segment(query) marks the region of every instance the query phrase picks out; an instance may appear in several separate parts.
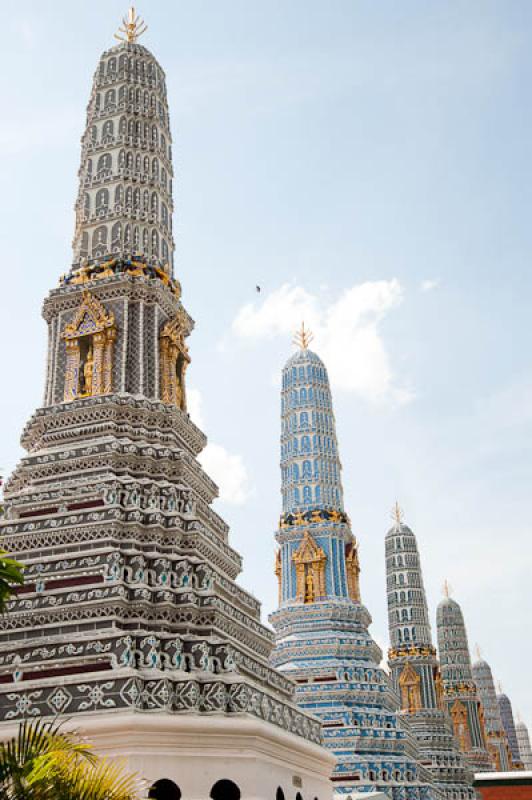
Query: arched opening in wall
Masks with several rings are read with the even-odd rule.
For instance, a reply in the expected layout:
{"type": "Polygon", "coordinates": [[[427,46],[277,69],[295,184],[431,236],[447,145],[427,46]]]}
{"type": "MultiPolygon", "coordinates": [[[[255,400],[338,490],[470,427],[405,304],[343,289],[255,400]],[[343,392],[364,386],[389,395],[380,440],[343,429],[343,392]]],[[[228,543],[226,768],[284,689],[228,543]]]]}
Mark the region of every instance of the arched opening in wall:
{"type": "Polygon", "coordinates": [[[216,782],[211,789],[210,796],[211,800],[240,800],[241,794],[239,787],[231,780],[223,779],[216,782]]]}
{"type": "Polygon", "coordinates": [[[152,800],[180,800],[181,796],[181,790],[172,780],[166,779],[162,779],[155,782],[151,787],[148,794],[148,798],[152,800]]]}
{"type": "Polygon", "coordinates": [[[297,792],[296,795],[296,800],[303,800],[302,796],[300,792],[297,792]]]}
{"type": "Polygon", "coordinates": [[[283,791],[281,787],[278,787],[276,793],[276,800],[285,800],[285,796],[283,791]]]}

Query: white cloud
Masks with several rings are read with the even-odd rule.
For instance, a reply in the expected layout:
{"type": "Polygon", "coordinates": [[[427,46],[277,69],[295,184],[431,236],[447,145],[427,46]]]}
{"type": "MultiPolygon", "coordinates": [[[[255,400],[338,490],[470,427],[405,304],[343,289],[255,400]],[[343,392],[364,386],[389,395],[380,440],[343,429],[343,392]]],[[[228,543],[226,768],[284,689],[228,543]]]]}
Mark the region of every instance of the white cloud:
{"type": "Polygon", "coordinates": [[[273,338],[277,335],[282,335],[295,331],[304,318],[307,325],[315,329],[319,321],[320,315],[316,298],[308,293],[304,288],[286,283],[266,296],[262,304],[249,303],[241,308],[233,322],[232,329],[237,335],[246,338],[273,338]]]}
{"type": "Polygon", "coordinates": [[[396,279],[361,283],[345,290],[337,300],[324,304],[323,299],[311,294],[302,287],[287,283],[273,291],[260,303],[250,303],[241,308],[233,322],[232,331],[243,339],[271,339],[278,335],[287,336],[298,328],[302,320],[315,334],[313,346],[323,359],[335,388],[351,392],[371,402],[405,403],[412,399],[412,393],[408,388],[397,384],[379,326],[388,313],[403,301],[403,289],[396,279]]]}
{"type": "Polygon", "coordinates": [[[229,453],[223,446],[210,442],[199,457],[199,461],[206,472],[219,487],[220,500],[229,504],[236,505],[243,505],[249,496],[249,480],[248,473],[242,458],[239,454],[229,453]]]}
{"type": "Polygon", "coordinates": [[[428,292],[438,288],[441,282],[437,279],[428,279],[422,281],[420,285],[420,292],[428,292]]]}
{"type": "MultiPolygon", "coordinates": [[[[249,476],[242,457],[238,454],[230,453],[222,446],[213,442],[209,442],[198,458],[203,468],[212,480],[219,486],[219,500],[234,505],[242,505],[247,499],[249,495],[249,476]]],[[[190,386],[187,390],[187,409],[193,422],[202,429],[204,428],[203,407],[203,400],[200,390],[190,386]]]]}

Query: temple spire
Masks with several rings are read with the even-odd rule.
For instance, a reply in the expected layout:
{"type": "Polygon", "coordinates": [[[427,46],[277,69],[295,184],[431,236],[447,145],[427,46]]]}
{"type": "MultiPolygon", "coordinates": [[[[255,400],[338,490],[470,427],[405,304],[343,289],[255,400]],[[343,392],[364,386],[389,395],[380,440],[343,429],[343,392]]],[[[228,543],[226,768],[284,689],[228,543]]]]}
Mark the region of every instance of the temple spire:
{"type": "Polygon", "coordinates": [[[520,758],[520,754],[515,724],[513,714],[512,704],[507,694],[502,691],[502,686],[499,680],[499,692],[497,696],[497,700],[504,729],[507,737],[513,763],[516,767],[521,763],[520,758]]]}
{"type": "MultiPolygon", "coordinates": [[[[13,597],[0,621],[0,730],[24,720],[77,715],[83,739],[97,726],[102,748],[110,748],[120,726],[131,734],[122,752],[134,771],[146,778],[142,797],[182,796],[177,784],[160,777],[189,775],[184,793],[199,797],[217,798],[252,794],[249,762],[265,784],[257,794],[267,797],[295,771],[306,798],[330,799],[333,758],[321,748],[321,723],[292,704],[295,685],[271,667],[272,634],[261,622],[259,600],[235,583],[242,560],[230,543],[228,526],[211,507],[218,489],[198,460],[207,439],[186,413],[185,371],[190,361],[186,339],[194,324],[180,301],[179,284],[171,277],[171,142],[164,72],[152,54],[136,40],[146,27],[132,9],[121,31],[127,37],[102,53],[94,77],[82,147],[73,268],[47,296],[42,312],[48,328],[46,381],[43,406],[30,418],[22,439],[26,452],[6,487],[0,521],[2,548],[23,562],[30,599],[13,597]],[[159,741],[170,729],[177,738],[188,738],[187,752],[160,751],[159,741]],[[256,718],[252,736],[246,736],[246,750],[234,746],[256,718]],[[209,749],[209,771],[202,768],[209,749]]],[[[309,599],[326,588],[306,582],[309,599]]],[[[308,544],[314,562],[328,557],[308,544]]]]}
{"type": "Polygon", "coordinates": [[[135,7],[131,6],[127,16],[123,17],[122,24],[119,28],[117,33],[114,34],[114,38],[122,42],[135,43],[146,31],[148,27],[140,17],[136,13],[135,7]]]}
{"type": "MultiPolygon", "coordinates": [[[[432,641],[428,609],[418,548],[414,532],[404,524],[403,511],[396,501],[391,514],[394,523],[386,536],[386,564],[388,595],[389,627],[391,648],[391,661],[395,660],[395,650],[404,651],[411,647],[415,648],[422,647],[430,649],[429,658],[431,669],[435,664],[435,653],[432,641]],[[402,593],[397,591],[398,587],[403,589],[402,593]]],[[[424,707],[437,707],[437,699],[435,690],[430,688],[432,678],[429,669],[427,676],[423,676],[423,687],[428,696],[422,698],[424,707]]]]}
{"type": "Polygon", "coordinates": [[[486,732],[488,739],[488,749],[495,762],[495,766],[498,771],[507,771],[513,767],[506,734],[503,724],[496,694],[491,667],[481,656],[480,648],[476,644],[477,661],[473,663],[472,668],[473,679],[477,688],[484,713],[484,720],[486,732]]]}
{"type": "MultiPolygon", "coordinates": [[[[382,653],[368,631],[371,618],[360,597],[358,547],[345,511],[332,394],[326,367],[320,357],[308,347],[312,336],[303,323],[294,340],[299,349],[287,360],[282,373],[281,434],[282,512],[276,538],[279,547],[275,568],[278,585],[279,607],[270,618],[276,633],[276,649],[271,662],[296,683],[296,702],[324,722],[324,745],[339,758],[332,778],[339,795],[380,790],[387,795],[392,774],[394,797],[409,800],[434,798],[428,772],[416,761],[415,752],[400,726],[397,698],[381,665],[382,653]],[[386,740],[386,747],[376,746],[373,737],[366,737],[366,729],[374,727],[380,741],[386,740]]],[[[472,794],[455,794],[456,800],[473,800],[472,794]]]]}
{"type": "Polygon", "coordinates": [[[529,737],[528,729],[525,723],[520,719],[518,714],[518,720],[516,726],[516,731],[521,761],[525,770],[532,770],[532,750],[529,737]]]}
{"type": "Polygon", "coordinates": [[[288,361],[283,370],[282,385],[282,423],[281,446],[283,514],[288,515],[326,511],[343,512],[343,492],[341,478],[341,470],[331,392],[327,370],[320,358],[308,346],[312,335],[303,325],[294,340],[300,348],[288,361]]]}
{"type": "Polygon", "coordinates": [[[437,610],[437,631],[444,700],[454,725],[456,738],[471,767],[477,771],[493,770],[493,760],[488,751],[483,719],[483,713],[477,688],[474,682],[465,623],[461,608],[455,600],[449,597],[449,587],[446,580],[446,597],[439,604],[437,610]]]}
{"type": "Polygon", "coordinates": [[[387,599],[390,646],[388,660],[392,682],[400,700],[402,713],[408,716],[409,724],[422,754],[422,761],[431,770],[434,780],[445,800],[473,800],[475,793],[472,786],[473,775],[457,748],[451,723],[444,711],[440,670],[432,638],[420,555],[415,534],[404,522],[402,511],[397,501],[391,513],[393,523],[385,538],[387,599]]]}
{"type": "Polygon", "coordinates": [[[134,259],[147,276],[160,277],[164,282],[172,273],[174,246],[172,231],[173,193],[172,143],[164,72],[152,54],[137,42],[147,27],[132,6],[115,36],[120,42],[102,54],[93,81],[82,144],[73,250],[73,272],[78,282],[109,276],[108,269],[115,270],[115,259],[121,262],[134,259]]]}

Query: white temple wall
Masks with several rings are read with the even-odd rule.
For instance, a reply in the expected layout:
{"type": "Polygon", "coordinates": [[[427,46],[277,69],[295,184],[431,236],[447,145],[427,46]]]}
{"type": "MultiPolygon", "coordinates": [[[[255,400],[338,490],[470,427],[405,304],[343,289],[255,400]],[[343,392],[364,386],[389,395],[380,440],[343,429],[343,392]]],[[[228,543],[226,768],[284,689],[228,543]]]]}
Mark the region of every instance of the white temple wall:
{"type": "MultiPolygon", "coordinates": [[[[173,780],[181,791],[182,800],[208,800],[213,784],[222,779],[232,780],[239,787],[243,800],[275,800],[278,788],[282,789],[285,800],[307,800],[332,800],[333,788],[329,778],[336,760],[330,752],[319,746],[250,716],[226,717],[202,715],[182,715],[130,713],[115,712],[79,716],[64,725],[77,731],[89,740],[100,754],[122,759],[126,768],[141,775],[149,786],[161,779],[173,780]]],[[[1,738],[6,739],[17,731],[17,726],[3,725],[1,738]]]]}

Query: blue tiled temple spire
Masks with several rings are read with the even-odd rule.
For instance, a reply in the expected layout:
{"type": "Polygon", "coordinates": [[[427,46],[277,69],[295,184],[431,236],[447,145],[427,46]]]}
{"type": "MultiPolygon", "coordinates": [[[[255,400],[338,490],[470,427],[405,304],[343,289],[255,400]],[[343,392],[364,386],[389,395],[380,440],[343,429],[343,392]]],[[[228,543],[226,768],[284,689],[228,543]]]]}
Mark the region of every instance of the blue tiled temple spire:
{"type": "Polygon", "coordinates": [[[283,369],[282,380],[281,414],[282,418],[281,455],[283,512],[289,514],[316,509],[343,511],[343,492],[341,480],[341,464],[339,459],[332,399],[326,367],[317,355],[305,346],[298,350],[288,361],[283,369]]]}
{"type": "Polygon", "coordinates": [[[282,409],[281,455],[283,511],[276,535],[277,547],[276,572],[279,583],[279,609],[270,616],[277,635],[272,664],[297,682],[296,702],[322,719],[325,744],[338,758],[332,778],[337,794],[379,790],[395,800],[435,800],[443,796],[431,783],[430,773],[418,762],[416,742],[409,729],[403,726],[398,715],[398,698],[381,663],[382,652],[367,630],[372,618],[360,599],[357,544],[344,508],[340,463],[329,379],[325,365],[309,347],[310,336],[304,327],[296,340],[300,350],[288,360],[282,374],[282,409]]]}

